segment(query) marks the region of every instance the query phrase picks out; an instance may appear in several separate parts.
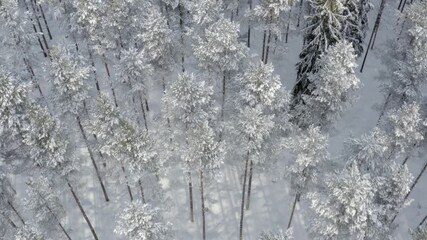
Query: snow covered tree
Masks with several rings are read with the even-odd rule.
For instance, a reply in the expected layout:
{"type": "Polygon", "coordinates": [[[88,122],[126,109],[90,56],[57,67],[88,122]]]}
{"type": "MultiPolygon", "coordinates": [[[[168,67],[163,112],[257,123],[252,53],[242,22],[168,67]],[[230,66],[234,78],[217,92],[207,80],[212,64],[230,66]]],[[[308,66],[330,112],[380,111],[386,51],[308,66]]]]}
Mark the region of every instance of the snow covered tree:
{"type": "Polygon", "coordinates": [[[0,209],[1,207],[0,213],[2,216],[2,218],[5,218],[16,227],[16,224],[10,219],[13,215],[17,216],[23,225],[25,225],[25,223],[21,215],[17,210],[13,204],[16,192],[15,191],[11,183],[6,176],[5,172],[0,172],[0,209]]]}
{"type": "Polygon", "coordinates": [[[200,66],[206,69],[223,75],[221,109],[221,121],[223,121],[226,96],[226,77],[230,72],[238,70],[241,63],[246,56],[248,50],[244,44],[238,42],[239,30],[239,24],[232,22],[229,20],[221,17],[219,20],[208,27],[205,31],[205,36],[197,38],[196,43],[193,47],[195,57],[198,59],[200,66]]]}
{"type": "Polygon", "coordinates": [[[247,69],[244,73],[237,76],[236,79],[239,86],[240,91],[238,100],[243,101],[239,104],[254,107],[259,104],[260,104],[266,107],[272,107],[279,94],[279,90],[281,87],[280,77],[273,73],[274,69],[272,63],[266,64],[262,63],[256,64],[250,64],[247,69]]]}
{"type": "Polygon", "coordinates": [[[413,240],[422,240],[427,238],[427,225],[422,226],[418,227],[418,228],[413,235],[413,240]]]}
{"type": "Polygon", "coordinates": [[[427,11],[427,4],[424,2],[418,2],[407,9],[405,25],[405,34],[397,43],[390,46],[390,52],[392,59],[387,63],[388,69],[387,74],[381,76],[386,79],[390,79],[390,82],[386,82],[383,86],[383,90],[386,95],[384,106],[380,114],[380,119],[388,109],[392,108],[399,107],[405,102],[410,102],[415,101],[420,102],[425,95],[421,89],[426,85],[427,73],[427,45],[427,34],[425,30],[427,27],[427,18],[424,13],[427,11]]]}
{"type": "Polygon", "coordinates": [[[254,107],[248,106],[241,108],[237,118],[237,131],[238,141],[242,144],[240,148],[245,156],[245,163],[243,179],[242,194],[240,221],[240,239],[243,239],[243,226],[245,202],[245,194],[249,162],[253,162],[256,163],[260,161],[259,156],[263,149],[265,141],[269,137],[274,126],[274,122],[273,121],[274,115],[268,115],[263,113],[263,106],[258,105],[254,107]]]}
{"type": "Polygon", "coordinates": [[[359,0],[357,4],[358,22],[359,27],[362,34],[362,38],[364,38],[366,37],[366,33],[368,29],[369,26],[368,17],[369,12],[373,9],[373,5],[370,0],[359,0]]]}
{"type": "Polygon", "coordinates": [[[360,240],[365,239],[369,226],[369,217],[372,211],[372,204],[374,196],[374,187],[371,182],[371,177],[367,174],[362,174],[359,170],[355,162],[351,162],[349,166],[345,168],[342,172],[327,175],[325,182],[324,189],[320,189],[314,192],[307,193],[307,196],[310,201],[310,206],[314,214],[314,221],[310,231],[314,239],[354,239],[360,240]]]}
{"type": "Polygon", "coordinates": [[[312,90],[308,93],[302,93],[301,96],[305,104],[296,106],[297,121],[300,127],[306,127],[312,124],[328,129],[352,103],[355,99],[355,93],[360,87],[361,83],[354,71],[356,58],[353,48],[347,41],[340,41],[328,49],[317,61],[317,69],[315,73],[308,74],[308,79],[310,82],[312,90]]]}
{"type": "Polygon", "coordinates": [[[142,48],[142,53],[147,62],[153,65],[155,71],[168,71],[171,66],[173,57],[173,47],[171,35],[172,33],[167,23],[167,20],[158,9],[154,6],[146,7],[146,12],[145,12],[141,21],[142,27],[141,25],[142,31],[137,37],[137,39],[140,39],[142,48]]]}
{"type": "Polygon", "coordinates": [[[170,224],[164,222],[160,214],[160,209],[154,208],[148,204],[144,204],[138,200],[129,204],[120,215],[114,232],[125,237],[130,240],[165,240],[170,239],[170,224]]]}
{"type": "Polygon", "coordinates": [[[71,239],[67,232],[62,223],[60,223],[64,221],[65,214],[65,210],[62,205],[60,201],[60,196],[58,192],[54,190],[52,182],[47,178],[43,176],[35,178],[30,178],[27,183],[28,187],[29,187],[27,191],[28,197],[24,199],[24,204],[29,211],[33,212],[34,216],[35,223],[41,228],[45,229],[48,233],[52,235],[58,230],[55,226],[59,226],[60,229],[67,239],[71,239]]]}
{"type": "Polygon", "coordinates": [[[193,18],[194,23],[202,27],[207,25],[218,20],[220,17],[223,10],[223,1],[221,0],[200,0],[202,1],[197,1],[189,2],[190,5],[189,8],[193,18]]]}
{"type": "MultiPolygon", "coordinates": [[[[189,135],[189,130],[202,123],[210,120],[214,118],[215,109],[213,107],[213,87],[206,84],[205,81],[197,82],[193,74],[182,73],[177,80],[170,85],[163,98],[163,111],[166,117],[170,122],[173,125],[176,132],[173,137],[175,141],[179,144],[181,139],[186,139],[189,135]]],[[[191,177],[192,167],[194,163],[194,160],[186,157],[187,153],[184,151],[179,151],[180,157],[183,161],[183,167],[188,176],[190,207],[190,216],[193,221],[193,213],[192,184],[191,177]]],[[[185,149],[188,147],[186,146],[179,149],[185,149]]]]}
{"type": "Polygon", "coordinates": [[[68,48],[60,45],[50,48],[50,55],[51,59],[49,71],[50,76],[49,80],[52,82],[54,95],[53,99],[54,103],[58,104],[57,109],[63,114],[79,115],[83,109],[84,102],[88,97],[88,87],[87,82],[89,79],[91,69],[85,65],[81,57],[75,57],[68,48]]]}
{"type": "Polygon", "coordinates": [[[360,16],[357,4],[362,4],[362,0],[356,2],[353,0],[346,0],[344,4],[345,8],[343,15],[346,15],[346,20],[343,24],[344,39],[345,39],[351,43],[354,49],[355,55],[359,58],[363,52],[363,41],[365,37],[365,33],[362,29],[363,27],[360,22],[360,16]]]}
{"type": "Polygon", "coordinates": [[[15,234],[15,240],[44,240],[46,239],[35,227],[27,225],[24,225],[24,226],[17,228],[17,230],[15,234]]]}
{"type": "Polygon", "coordinates": [[[286,21],[289,21],[289,18],[286,18],[287,15],[292,6],[289,5],[293,3],[285,0],[261,0],[258,5],[256,5],[251,13],[250,17],[260,24],[261,28],[264,32],[263,37],[262,52],[261,61],[267,64],[272,34],[275,39],[280,39],[282,34],[282,29],[285,29],[286,21]]]}
{"type": "Polygon", "coordinates": [[[312,125],[298,136],[292,136],[286,139],[285,138],[284,146],[291,151],[291,152],[296,158],[287,170],[289,179],[290,177],[291,187],[296,194],[291,213],[291,216],[288,223],[288,229],[290,228],[292,221],[297,201],[299,200],[301,195],[305,194],[318,180],[318,176],[321,171],[324,164],[328,157],[327,149],[328,143],[328,137],[322,133],[319,127],[315,127],[312,125]]]}
{"type": "Polygon", "coordinates": [[[304,35],[305,43],[302,51],[300,54],[300,60],[297,64],[297,80],[293,90],[293,106],[303,103],[302,94],[310,95],[314,89],[309,78],[309,73],[316,73],[317,61],[324,52],[331,46],[343,38],[342,29],[342,24],[345,17],[343,14],[345,8],[342,2],[337,0],[310,0],[310,6],[312,10],[312,14],[307,17],[307,26],[304,30],[304,35]]]}
{"type": "Polygon", "coordinates": [[[290,240],[294,239],[292,236],[292,231],[293,230],[289,229],[285,232],[284,232],[281,230],[276,233],[266,232],[262,232],[258,240],[290,240]]]}
{"type": "Polygon", "coordinates": [[[223,142],[217,142],[215,139],[215,134],[213,130],[209,125],[208,121],[203,121],[205,122],[200,123],[194,128],[192,130],[188,139],[189,150],[188,157],[193,161],[197,162],[196,167],[197,165],[199,169],[200,179],[200,186],[202,218],[203,239],[206,239],[206,226],[205,211],[206,213],[205,204],[205,179],[209,179],[218,175],[221,167],[223,163],[224,151],[223,142]]]}
{"type": "Polygon", "coordinates": [[[14,135],[18,133],[20,124],[22,117],[25,112],[25,108],[28,103],[28,98],[30,87],[30,85],[19,82],[15,75],[8,71],[4,68],[0,66],[0,128],[0,132],[6,131],[14,135]]]}
{"type": "Polygon", "coordinates": [[[101,94],[97,99],[97,103],[94,107],[93,118],[92,118],[88,127],[89,132],[97,136],[97,144],[100,152],[105,155],[109,157],[108,160],[114,160],[107,165],[113,176],[117,176],[119,171],[121,171],[125,177],[127,188],[131,201],[133,200],[133,195],[131,189],[129,185],[128,178],[123,160],[123,158],[118,156],[117,149],[111,147],[117,142],[115,137],[122,121],[122,118],[117,108],[113,106],[107,96],[101,94]]]}
{"type": "Polygon", "coordinates": [[[146,109],[148,112],[148,97],[149,77],[151,77],[154,72],[152,65],[147,62],[142,51],[139,51],[137,48],[131,47],[128,49],[122,51],[121,56],[119,63],[117,67],[118,71],[118,76],[122,83],[123,83],[129,87],[129,90],[132,94],[132,103],[134,110],[137,115],[138,112],[136,106],[138,101],[140,106],[146,129],[148,132],[148,126],[147,122],[146,109]]]}

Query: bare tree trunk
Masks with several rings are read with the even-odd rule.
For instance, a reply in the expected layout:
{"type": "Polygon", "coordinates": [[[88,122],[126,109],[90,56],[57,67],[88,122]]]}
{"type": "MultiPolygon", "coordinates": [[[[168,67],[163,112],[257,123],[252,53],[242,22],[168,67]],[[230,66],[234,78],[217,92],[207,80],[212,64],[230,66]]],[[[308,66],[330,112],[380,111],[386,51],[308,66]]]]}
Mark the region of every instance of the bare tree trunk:
{"type": "Polygon", "coordinates": [[[96,73],[95,63],[93,57],[92,53],[89,46],[87,46],[89,54],[89,58],[90,58],[93,71],[95,82],[96,88],[98,92],[98,96],[100,93],[100,88],[96,73]]]}
{"type": "MultiPolygon", "coordinates": [[[[221,125],[224,121],[224,110],[225,106],[226,92],[226,73],[224,70],[223,75],[222,89],[222,93],[221,110],[220,117],[221,125]]],[[[223,134],[223,130],[222,127],[219,133],[219,139],[221,142],[223,134]]]]}
{"type": "MultiPolygon", "coordinates": [[[[264,60],[264,64],[267,64],[268,61],[269,51],[271,40],[271,28],[269,28],[268,34],[268,38],[267,43],[265,56],[264,60]]],[[[271,20],[270,23],[271,25],[271,20]]]]}
{"type": "MultiPolygon", "coordinates": [[[[42,7],[41,4],[38,4],[38,8],[40,9],[41,14],[44,21],[45,26],[47,30],[50,40],[52,40],[52,37],[49,26],[48,25],[44,12],[42,7]]],[[[37,4],[36,1],[37,0],[34,0],[34,3],[37,4]]]]}
{"type": "Polygon", "coordinates": [[[1,213],[4,218],[8,221],[11,226],[15,229],[17,228],[17,225],[8,217],[3,214],[5,213],[1,213]]]}
{"type": "Polygon", "coordinates": [[[201,198],[201,202],[202,218],[202,222],[203,236],[203,240],[207,239],[206,238],[206,227],[205,210],[205,206],[204,189],[204,181],[203,170],[200,170],[200,184],[201,198]]]}
{"type": "Polygon", "coordinates": [[[294,214],[296,208],[296,204],[299,198],[300,194],[298,193],[296,193],[292,208],[291,214],[288,222],[287,228],[288,230],[291,226],[294,214]]]}
{"type": "MultiPolygon", "coordinates": [[[[31,20],[34,32],[36,33],[39,44],[40,47],[43,52],[45,58],[46,56],[47,58],[47,54],[40,39],[40,35],[39,37],[38,32],[35,25],[33,21],[33,19],[31,16],[30,19],[31,20]]],[[[29,11],[29,9],[28,5],[26,1],[23,1],[25,5],[27,11],[29,11]]]]}
{"type": "Polygon", "coordinates": [[[378,125],[385,112],[389,102],[391,95],[391,93],[389,93],[387,97],[383,107],[380,113],[379,117],[377,121],[377,125],[378,125]]]}
{"type": "Polygon", "coordinates": [[[261,61],[264,62],[265,50],[266,41],[267,35],[267,30],[264,30],[263,37],[262,52],[262,56],[261,61]]]}
{"type": "Polygon", "coordinates": [[[133,201],[133,196],[130,186],[129,187],[128,177],[126,173],[126,171],[122,161],[120,161],[121,165],[121,168],[126,180],[127,189],[130,197],[130,200],[133,201]]]}
{"type": "Polygon", "coordinates": [[[375,33],[378,29],[380,24],[381,17],[385,6],[385,0],[381,0],[381,2],[377,16],[374,27],[372,31],[370,39],[368,45],[366,49],[365,55],[361,66],[360,72],[363,72],[363,69],[366,62],[367,56],[369,52],[370,47],[372,43],[375,33]]]}
{"type": "Polygon", "coordinates": [[[104,185],[102,178],[95,160],[91,149],[90,148],[88,140],[85,132],[84,131],[79,115],[78,117],[77,115],[76,119],[81,133],[85,142],[92,164],[94,168],[99,182],[104,196],[106,202],[109,202],[109,198],[104,185]]]}
{"type": "Polygon", "coordinates": [[[118,108],[118,103],[114,87],[113,86],[113,79],[112,81],[108,65],[106,59],[105,55],[103,55],[102,58],[104,64],[105,70],[106,68],[107,75],[110,81],[109,81],[110,83],[110,87],[113,95],[113,99],[115,104],[115,107],[118,108]]]}
{"type": "Polygon", "coordinates": [[[74,199],[78,206],[85,220],[88,225],[93,236],[95,240],[98,240],[98,237],[93,226],[92,225],[86,213],[81,204],[79,199],[74,191],[73,187],[72,186],[68,180],[67,179],[67,183],[70,190],[72,194],[74,199]]]}
{"type": "MultiPolygon", "coordinates": [[[[251,22],[249,17],[248,19],[248,34],[247,43],[247,47],[250,48],[251,34],[251,22]]],[[[249,10],[252,11],[252,0],[248,0],[249,10]]]]}
{"type": "MultiPolygon", "coordinates": [[[[180,0],[178,6],[178,7],[180,19],[180,34],[182,47],[184,47],[184,24],[183,13],[182,4],[180,0]]],[[[182,53],[181,60],[182,68],[182,72],[185,72],[185,58],[183,50],[182,53]]]]}
{"type": "Polygon", "coordinates": [[[191,172],[189,171],[187,172],[188,176],[188,180],[189,194],[190,213],[190,218],[191,222],[194,222],[194,211],[193,196],[192,179],[191,172]]]}
{"type": "Polygon", "coordinates": [[[36,20],[36,21],[41,33],[42,33],[42,38],[46,48],[47,52],[49,52],[49,47],[42,27],[39,19],[37,15],[33,1],[30,0],[32,9],[33,11],[34,17],[36,20]]]}
{"type": "Polygon", "coordinates": [[[288,43],[288,36],[290,27],[291,15],[293,7],[293,0],[291,0],[290,3],[290,7],[289,16],[286,28],[285,41],[285,43],[288,43]]]}
{"type": "Polygon", "coordinates": [[[7,201],[8,205],[10,206],[13,211],[18,217],[24,226],[25,224],[25,222],[19,213],[10,201],[7,201]]]}
{"type": "Polygon", "coordinates": [[[239,238],[241,240],[243,239],[243,230],[244,212],[245,200],[246,184],[248,167],[249,159],[249,153],[248,151],[247,157],[245,161],[244,180],[243,179],[242,193],[241,208],[240,219],[239,238]]]}
{"type": "Polygon", "coordinates": [[[246,210],[249,210],[250,206],[251,187],[252,185],[253,168],[253,162],[251,159],[250,164],[249,171],[249,175],[248,190],[247,195],[246,210]]]}
{"type": "Polygon", "coordinates": [[[145,127],[145,128],[148,133],[148,127],[146,113],[144,108],[143,101],[141,95],[139,95],[140,99],[140,103],[143,116],[145,127]]]}
{"type": "Polygon", "coordinates": [[[378,27],[375,32],[373,40],[371,46],[371,50],[373,50],[375,43],[378,31],[378,27]]]}
{"type": "Polygon", "coordinates": [[[141,197],[142,200],[144,204],[145,203],[146,203],[145,197],[142,184],[141,180],[139,178],[138,183],[140,188],[141,194],[142,199],[141,197]]]}
{"type": "Polygon", "coordinates": [[[399,4],[397,9],[400,10],[401,7],[403,2],[404,2],[404,0],[400,0],[399,4]]]}
{"type": "Polygon", "coordinates": [[[427,214],[418,225],[417,228],[421,227],[427,219],[427,214]]]}

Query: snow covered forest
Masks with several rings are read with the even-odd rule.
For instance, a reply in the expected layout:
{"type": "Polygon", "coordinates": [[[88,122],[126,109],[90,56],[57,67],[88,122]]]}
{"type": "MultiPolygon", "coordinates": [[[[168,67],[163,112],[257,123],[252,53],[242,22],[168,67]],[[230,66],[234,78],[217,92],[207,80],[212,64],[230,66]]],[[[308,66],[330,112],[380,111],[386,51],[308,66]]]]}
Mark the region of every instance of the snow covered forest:
{"type": "Polygon", "coordinates": [[[427,240],[427,1],[423,0],[0,0],[0,240],[121,240],[215,240],[427,240]]]}

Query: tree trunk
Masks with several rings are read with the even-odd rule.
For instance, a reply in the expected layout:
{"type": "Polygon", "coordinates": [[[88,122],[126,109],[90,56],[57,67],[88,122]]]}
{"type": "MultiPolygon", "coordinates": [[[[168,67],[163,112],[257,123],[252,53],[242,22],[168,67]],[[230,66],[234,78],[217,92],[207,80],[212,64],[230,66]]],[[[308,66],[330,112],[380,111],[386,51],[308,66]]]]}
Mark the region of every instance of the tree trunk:
{"type": "Polygon", "coordinates": [[[299,198],[300,194],[298,193],[296,193],[292,208],[291,214],[288,222],[287,228],[288,230],[291,226],[294,214],[296,208],[296,204],[299,198]]]}
{"type": "Polygon", "coordinates": [[[126,173],[125,168],[122,161],[120,161],[121,165],[121,168],[126,180],[127,189],[130,197],[130,200],[133,201],[133,196],[130,186],[129,187],[128,177],[126,173]]]}
{"type": "Polygon", "coordinates": [[[143,101],[141,95],[139,95],[140,99],[140,103],[143,117],[146,131],[148,132],[148,127],[146,113],[144,107],[143,101]]]}
{"type": "Polygon", "coordinates": [[[7,201],[8,205],[10,206],[13,211],[18,217],[24,226],[25,224],[25,222],[19,213],[10,201],[7,201]]]}
{"type": "Polygon", "coordinates": [[[249,210],[250,206],[251,187],[252,185],[253,168],[253,162],[251,159],[250,163],[249,172],[249,177],[248,188],[247,195],[246,210],[249,210]]]}
{"type": "MultiPolygon", "coordinates": [[[[33,21],[33,19],[31,16],[30,19],[31,20],[34,32],[36,33],[39,44],[40,47],[43,52],[44,57],[47,57],[47,54],[40,39],[40,35],[39,37],[38,32],[35,25],[33,21]]],[[[29,11],[29,9],[28,5],[26,1],[23,1],[25,5],[27,11],[29,11]]]]}
{"type": "Polygon", "coordinates": [[[245,200],[246,184],[248,167],[249,159],[249,153],[248,151],[247,157],[245,161],[244,180],[243,179],[242,193],[241,208],[240,219],[239,238],[241,240],[243,239],[243,230],[244,212],[245,200]]]}
{"type": "MultiPolygon", "coordinates": [[[[184,25],[183,12],[182,5],[181,1],[179,1],[178,8],[180,18],[179,23],[180,21],[180,35],[181,39],[182,49],[184,48],[184,25]]],[[[185,60],[184,51],[182,51],[181,63],[182,67],[182,72],[185,72],[185,60]]]]}
{"type": "Polygon", "coordinates": [[[421,227],[427,219],[427,214],[418,225],[417,228],[421,227]]]}
{"type": "Polygon", "coordinates": [[[106,68],[107,75],[110,81],[109,81],[110,83],[110,87],[113,95],[113,99],[115,104],[115,107],[118,108],[118,103],[114,87],[113,86],[113,79],[112,81],[108,65],[106,59],[105,55],[103,55],[102,58],[104,64],[105,70],[106,68]]]}
{"type": "Polygon", "coordinates": [[[194,222],[194,212],[193,195],[192,180],[191,171],[187,172],[188,176],[188,180],[189,194],[190,213],[190,218],[191,222],[194,222]]]}
{"type": "Polygon", "coordinates": [[[293,7],[293,0],[291,0],[290,3],[290,7],[289,16],[286,28],[285,41],[285,43],[288,43],[288,36],[290,27],[291,15],[293,7]]]}
{"type": "Polygon", "coordinates": [[[17,225],[8,217],[3,213],[1,213],[1,214],[9,223],[12,227],[16,229],[17,227],[17,225]]]}
{"type": "Polygon", "coordinates": [[[379,117],[377,121],[377,125],[378,125],[385,112],[389,102],[391,95],[391,93],[389,93],[386,99],[383,107],[380,113],[379,117]]]}
{"type": "MultiPolygon", "coordinates": [[[[271,28],[269,28],[268,34],[268,38],[267,43],[265,56],[264,60],[264,64],[267,64],[268,61],[269,51],[271,40],[271,28]]],[[[271,20],[270,23],[271,25],[271,20]]]]}
{"type": "Polygon", "coordinates": [[[204,181],[203,170],[200,170],[200,184],[201,198],[201,202],[202,218],[202,222],[203,236],[203,240],[207,239],[206,238],[206,227],[205,210],[205,206],[204,189],[204,181]]]}
{"type": "Polygon", "coordinates": [[[375,31],[377,31],[379,27],[382,14],[383,11],[385,6],[385,0],[381,0],[381,2],[377,16],[374,27],[372,31],[370,39],[368,45],[366,49],[365,55],[361,66],[360,72],[363,72],[363,70],[371,44],[375,34],[375,31]]]}
{"type": "Polygon", "coordinates": [[[74,199],[78,206],[85,220],[88,225],[93,236],[95,240],[98,240],[98,237],[93,226],[92,225],[86,213],[81,204],[79,199],[74,191],[73,187],[72,186],[68,180],[67,179],[67,183],[70,190],[72,194],[74,199]]]}
{"type": "Polygon", "coordinates": [[[397,9],[400,10],[401,7],[404,0],[400,0],[399,4],[397,9]]]}
{"type": "Polygon", "coordinates": [[[261,61],[264,62],[265,50],[266,41],[267,35],[267,30],[264,30],[263,37],[262,52],[262,54],[261,61]]]}
{"type": "Polygon", "coordinates": [[[145,204],[146,202],[144,193],[142,183],[140,179],[139,178],[138,182],[140,189],[141,193],[141,197],[143,198],[141,198],[143,203],[145,204]]]}
{"type": "MultiPolygon", "coordinates": [[[[42,17],[44,21],[45,26],[47,30],[49,37],[50,41],[51,40],[53,39],[51,34],[50,29],[47,22],[44,12],[43,8],[42,8],[41,4],[38,4],[38,6],[40,10],[42,17]]],[[[34,0],[34,3],[37,4],[36,1],[37,0],[34,0]]]]}
{"type": "Polygon", "coordinates": [[[39,19],[37,15],[33,1],[30,1],[34,16],[36,20],[36,21],[41,33],[42,33],[42,38],[46,48],[47,52],[49,52],[49,47],[42,27],[39,19]]]}
{"type": "Polygon", "coordinates": [[[104,185],[102,178],[95,160],[91,149],[90,149],[88,140],[85,132],[84,131],[81,121],[79,116],[76,117],[78,124],[79,128],[85,142],[92,164],[94,168],[99,182],[104,196],[106,202],[109,202],[109,198],[104,185]]]}
{"type": "Polygon", "coordinates": [[[96,88],[98,92],[98,96],[101,92],[100,91],[100,88],[98,80],[96,75],[96,71],[95,64],[92,53],[89,46],[87,46],[88,48],[89,58],[90,58],[93,71],[95,82],[96,88]]]}

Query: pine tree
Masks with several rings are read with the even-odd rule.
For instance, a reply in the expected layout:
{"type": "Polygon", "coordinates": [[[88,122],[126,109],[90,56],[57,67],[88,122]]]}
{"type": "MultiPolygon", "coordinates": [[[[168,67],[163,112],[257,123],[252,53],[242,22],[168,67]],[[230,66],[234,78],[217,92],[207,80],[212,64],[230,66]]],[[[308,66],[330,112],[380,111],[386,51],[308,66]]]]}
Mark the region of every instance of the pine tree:
{"type": "Polygon", "coordinates": [[[291,186],[295,194],[295,199],[292,207],[291,216],[288,223],[288,229],[290,228],[292,221],[297,201],[300,199],[301,195],[305,195],[310,188],[316,185],[315,183],[319,180],[318,176],[322,171],[322,167],[328,158],[327,147],[328,141],[328,137],[322,133],[319,127],[315,127],[311,125],[307,130],[302,132],[300,136],[292,136],[286,139],[285,138],[284,146],[289,149],[296,158],[287,170],[289,179],[290,177],[291,186]]]}
{"type": "Polygon", "coordinates": [[[306,127],[312,124],[328,129],[352,103],[355,99],[355,92],[359,89],[361,84],[354,71],[356,58],[352,45],[345,41],[340,41],[328,49],[317,61],[317,72],[307,75],[313,90],[308,93],[302,93],[301,96],[305,104],[297,106],[295,110],[297,115],[297,121],[300,127],[306,127]]]}
{"type": "Polygon", "coordinates": [[[239,141],[242,145],[241,148],[245,157],[245,163],[243,179],[242,194],[240,221],[240,239],[243,240],[243,222],[244,218],[245,194],[249,162],[253,162],[257,163],[260,159],[258,158],[263,149],[265,141],[269,136],[274,126],[274,122],[272,120],[274,115],[263,114],[263,106],[259,105],[253,107],[248,106],[241,108],[238,116],[237,131],[239,141]]]}
{"type": "Polygon", "coordinates": [[[205,122],[200,123],[193,129],[189,135],[188,142],[189,147],[188,154],[188,158],[192,159],[191,161],[197,162],[196,167],[197,165],[199,169],[200,179],[200,187],[202,219],[202,231],[203,239],[206,239],[206,222],[205,215],[206,211],[205,204],[205,187],[206,181],[220,174],[220,169],[223,163],[224,151],[223,142],[217,142],[215,139],[215,134],[213,130],[209,125],[208,121],[203,121],[205,122]]]}
{"type": "Polygon", "coordinates": [[[201,27],[206,26],[218,20],[220,17],[223,10],[223,1],[221,0],[201,0],[203,1],[199,1],[189,2],[190,6],[189,8],[192,15],[193,21],[193,22],[201,27]]]}
{"type": "MultiPolygon", "coordinates": [[[[164,104],[163,109],[165,116],[175,128],[176,132],[173,137],[178,144],[189,136],[189,130],[202,123],[210,120],[214,118],[215,109],[212,107],[213,103],[212,94],[213,96],[213,87],[208,85],[203,81],[197,82],[193,74],[182,73],[177,80],[170,85],[165,94],[162,100],[164,104]]],[[[190,220],[194,222],[192,189],[192,182],[191,178],[192,168],[194,165],[194,160],[186,157],[186,152],[179,151],[178,153],[183,161],[183,168],[188,176],[187,179],[189,187],[190,215],[190,220]]],[[[185,149],[188,147],[186,146],[179,149],[185,149]]]]}
{"type": "Polygon", "coordinates": [[[41,228],[46,230],[50,234],[55,234],[55,232],[59,230],[56,226],[59,226],[61,232],[64,234],[67,239],[71,239],[67,231],[64,227],[62,223],[60,223],[64,221],[65,214],[65,210],[60,201],[60,197],[59,193],[53,189],[53,183],[47,178],[43,176],[35,178],[30,178],[27,183],[28,187],[29,187],[27,191],[28,197],[24,199],[24,203],[25,207],[33,213],[35,223],[41,228]]]}
{"type": "Polygon", "coordinates": [[[15,240],[44,240],[46,239],[35,227],[26,225],[25,226],[19,227],[16,232],[15,235],[15,240]]]}
{"type": "Polygon", "coordinates": [[[138,200],[129,204],[120,215],[114,232],[120,235],[124,235],[127,239],[132,240],[165,240],[170,239],[170,224],[164,222],[160,214],[160,209],[154,208],[148,204],[144,204],[138,200]]]}
{"type": "Polygon", "coordinates": [[[221,121],[224,121],[224,111],[226,99],[226,88],[227,76],[232,72],[238,70],[243,60],[246,56],[248,49],[243,44],[238,42],[239,28],[238,24],[224,18],[220,18],[220,19],[205,29],[205,36],[196,39],[196,43],[193,47],[195,57],[197,58],[201,67],[210,71],[216,72],[218,75],[222,75],[223,80],[222,85],[221,116],[221,121]]]}
{"type": "Polygon", "coordinates": [[[417,229],[413,235],[413,240],[422,240],[427,238],[427,229],[426,225],[424,226],[422,226],[417,229]]]}
{"type": "Polygon", "coordinates": [[[312,10],[312,15],[307,16],[307,26],[304,30],[304,35],[305,43],[302,51],[300,54],[300,60],[297,64],[297,80],[293,90],[293,106],[305,102],[302,98],[302,94],[311,95],[311,93],[314,89],[309,78],[308,77],[310,73],[316,72],[317,62],[321,55],[323,53],[331,46],[343,38],[342,27],[345,17],[343,14],[345,8],[341,1],[333,0],[310,0],[310,7],[312,10]]]}
{"type": "Polygon", "coordinates": [[[369,226],[370,228],[368,219],[372,210],[372,203],[374,195],[374,187],[371,182],[371,177],[367,174],[362,174],[359,170],[355,162],[351,162],[349,166],[345,168],[342,172],[328,175],[325,181],[324,189],[306,194],[310,202],[310,206],[315,216],[313,224],[310,231],[315,239],[365,239],[369,226]]]}
{"type": "Polygon", "coordinates": [[[281,38],[282,33],[282,29],[284,29],[286,24],[289,19],[286,16],[291,8],[290,3],[284,0],[261,0],[258,5],[255,6],[251,14],[255,21],[260,24],[264,34],[263,36],[262,53],[261,60],[265,63],[267,63],[272,35],[276,40],[281,38]]]}
{"type": "Polygon", "coordinates": [[[360,57],[363,52],[363,42],[365,37],[365,33],[363,28],[368,26],[363,26],[360,22],[362,21],[358,18],[363,17],[360,13],[358,8],[357,3],[361,4],[367,4],[365,3],[360,3],[364,0],[361,0],[356,3],[354,0],[346,0],[344,4],[345,8],[345,12],[342,14],[346,16],[346,20],[343,25],[344,38],[352,44],[355,53],[357,57],[360,57]]]}

